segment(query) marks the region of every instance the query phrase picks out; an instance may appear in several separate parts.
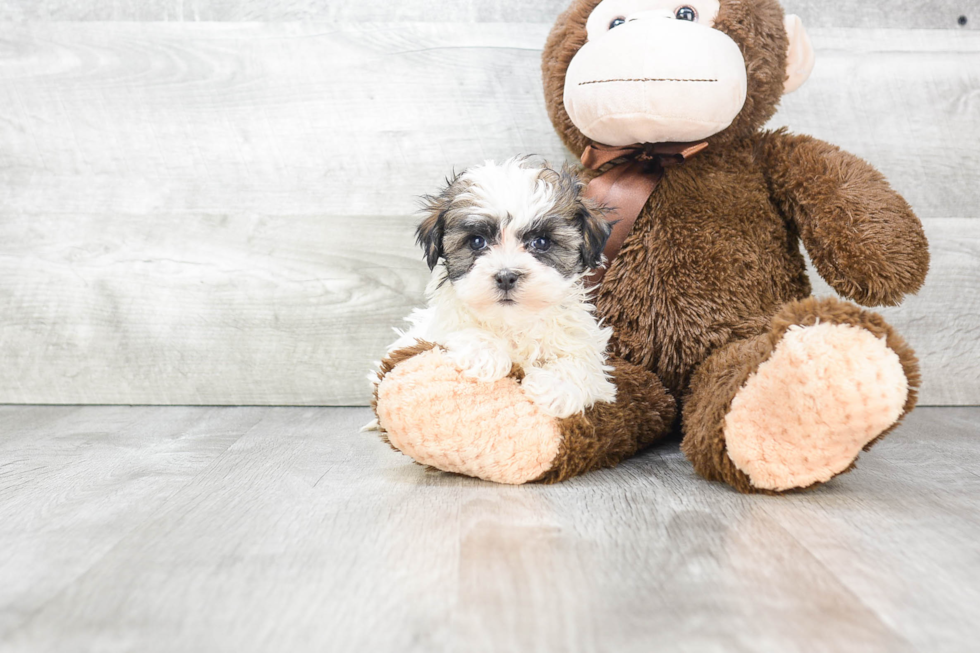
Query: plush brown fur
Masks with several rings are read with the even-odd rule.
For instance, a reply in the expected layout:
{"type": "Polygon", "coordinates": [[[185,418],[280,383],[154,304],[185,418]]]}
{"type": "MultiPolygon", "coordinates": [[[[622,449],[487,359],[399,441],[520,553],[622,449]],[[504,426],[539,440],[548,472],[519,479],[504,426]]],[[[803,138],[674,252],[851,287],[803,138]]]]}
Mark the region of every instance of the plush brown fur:
{"type": "Polygon", "coordinates": [[[917,292],[923,284],[929,265],[928,245],[920,223],[905,200],[891,189],[882,174],[866,162],[829,144],[805,135],[790,135],[785,130],[763,133],[756,141],[756,158],[766,171],[774,203],[782,214],[795,224],[818,272],[841,295],[866,306],[890,306],[899,304],[905,295],[917,292]]]}
{"type": "Polygon", "coordinates": [[[613,404],[602,403],[594,406],[583,415],[577,415],[561,421],[562,444],[554,466],[539,482],[556,483],[587,472],[603,468],[612,467],[668,435],[676,414],[676,403],[657,379],[649,372],[619,359],[613,359],[608,362],[614,369],[613,376],[617,389],[617,401],[613,404]]]}
{"type": "MultiPolygon", "coordinates": [[[[656,374],[677,398],[692,391],[684,406],[685,450],[700,473],[747,491],[747,480],[726,457],[719,426],[735,393],[771,352],[780,322],[797,310],[820,315],[829,311],[837,319],[856,319],[864,327],[888,333],[889,345],[898,353],[914,387],[919,383],[913,355],[881,318],[846,305],[799,303],[812,293],[799,241],[807,247],[818,271],[844,297],[866,305],[893,305],[922,287],[929,265],[928,246],[920,223],[908,205],[869,164],[833,146],[809,137],[759,131],[775,111],[783,90],[787,45],[782,10],[776,0],[723,0],[716,25],[741,47],[748,69],[748,101],[730,128],[708,139],[709,149],[683,166],[669,169],[641,214],[619,257],[612,263],[597,296],[598,312],[615,331],[613,353],[656,374]]],[[[545,46],[543,69],[547,109],[561,138],[576,155],[590,143],[570,121],[563,104],[564,79],[570,61],[586,41],[586,20],[600,0],[576,0],[559,19],[545,46]]]]}
{"type": "MultiPolygon", "coordinates": [[[[717,351],[700,366],[684,399],[683,426],[685,437],[681,447],[699,473],[709,479],[727,482],[741,492],[759,492],[744,473],[737,468],[727,455],[723,430],[725,419],[734,398],[757,368],[768,359],[791,326],[813,326],[819,322],[863,327],[879,338],[884,338],[888,347],[897,353],[909,383],[909,395],[900,422],[915,406],[921,381],[918,364],[913,352],[899,335],[878,315],[832,298],[821,299],[809,298],[787,305],[773,317],[766,332],[756,337],[731,343],[717,351]]],[[[882,435],[865,448],[870,448],[886,434],[882,435]]]]}

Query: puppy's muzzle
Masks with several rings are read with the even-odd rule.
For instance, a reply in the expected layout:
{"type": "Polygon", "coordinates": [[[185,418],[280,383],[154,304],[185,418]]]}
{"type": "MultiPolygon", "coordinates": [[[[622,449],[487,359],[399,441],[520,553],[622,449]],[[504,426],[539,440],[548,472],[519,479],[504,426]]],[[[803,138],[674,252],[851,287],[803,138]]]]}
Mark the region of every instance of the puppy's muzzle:
{"type": "Polygon", "coordinates": [[[512,291],[517,285],[523,275],[521,272],[514,270],[506,269],[498,272],[495,276],[496,285],[501,291],[508,292],[512,291]]]}

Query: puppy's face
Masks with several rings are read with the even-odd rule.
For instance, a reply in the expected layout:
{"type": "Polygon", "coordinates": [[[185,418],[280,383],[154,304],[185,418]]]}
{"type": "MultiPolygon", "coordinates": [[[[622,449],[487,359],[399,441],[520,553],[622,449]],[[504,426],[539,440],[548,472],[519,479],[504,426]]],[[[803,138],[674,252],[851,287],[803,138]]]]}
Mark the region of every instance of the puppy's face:
{"type": "Polygon", "coordinates": [[[561,303],[585,271],[601,266],[601,255],[612,229],[597,205],[581,196],[584,185],[566,169],[559,171],[531,164],[525,159],[514,159],[499,165],[490,163],[470,170],[456,177],[440,195],[425,198],[427,217],[419,227],[418,240],[425,250],[430,269],[442,261],[458,298],[473,311],[479,313],[508,308],[535,311],[561,303]]]}

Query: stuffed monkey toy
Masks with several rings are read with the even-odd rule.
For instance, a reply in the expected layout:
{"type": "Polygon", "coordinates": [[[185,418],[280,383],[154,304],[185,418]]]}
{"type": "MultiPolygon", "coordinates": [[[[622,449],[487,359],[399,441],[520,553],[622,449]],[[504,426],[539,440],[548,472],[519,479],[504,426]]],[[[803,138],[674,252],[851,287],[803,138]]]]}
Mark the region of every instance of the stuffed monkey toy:
{"type": "Polygon", "coordinates": [[[521,395],[519,370],[497,384],[477,384],[463,378],[431,344],[397,352],[384,362],[375,400],[380,423],[392,445],[421,463],[502,483],[553,482],[616,463],[666,437],[681,436],[683,451],[699,474],[745,492],[775,493],[815,487],[853,468],[859,454],[891,431],[915,406],[920,379],[915,354],[883,318],[858,306],[896,305],[923,285],[929,266],[928,246],[918,217],[873,166],[829,144],[804,135],[763,130],[783,95],[803,84],[813,67],[812,49],[798,17],[785,17],[777,0],[575,0],[554,26],[543,53],[545,99],[550,117],[563,142],[585,164],[590,196],[613,208],[614,233],[606,250],[607,268],[594,278],[597,313],[615,332],[610,344],[618,399],[562,421],[544,417],[521,395]],[[812,298],[801,242],[819,274],[846,300],[812,298]]]}

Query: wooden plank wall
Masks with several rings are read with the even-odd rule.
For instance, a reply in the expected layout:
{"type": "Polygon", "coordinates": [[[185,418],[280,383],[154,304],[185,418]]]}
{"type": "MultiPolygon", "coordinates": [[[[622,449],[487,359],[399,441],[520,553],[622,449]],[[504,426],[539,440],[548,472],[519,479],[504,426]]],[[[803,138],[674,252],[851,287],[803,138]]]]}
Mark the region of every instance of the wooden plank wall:
{"type": "MultiPolygon", "coordinates": [[[[261,0],[0,0],[0,21],[54,20],[71,21],[225,21],[232,22],[305,20],[363,22],[394,21],[416,21],[432,23],[460,22],[550,23],[569,4],[568,0],[540,0],[535,3],[519,0],[410,0],[365,2],[361,0],[293,0],[274,2],[261,0]]],[[[812,27],[879,28],[980,29],[980,14],[975,0],[910,0],[840,0],[831,4],[823,0],[782,0],[786,12],[798,14],[812,27]],[[960,25],[960,16],[967,16],[966,25],[960,25]]]]}
{"type": "MultiPolygon", "coordinates": [[[[351,0],[229,3],[218,0],[0,0],[0,393],[0,403],[248,404],[350,405],[367,401],[364,371],[391,338],[390,330],[418,301],[427,273],[412,243],[414,196],[433,190],[453,167],[528,151],[556,160],[566,156],[545,115],[538,71],[541,44],[564,1],[550,0],[531,8],[515,0],[362,3],[351,0]]],[[[922,295],[886,313],[922,354],[926,375],[925,404],[980,404],[980,183],[980,1],[880,4],[851,1],[829,9],[812,0],[787,0],[786,7],[810,21],[819,59],[812,81],[789,98],[773,122],[835,142],[877,164],[923,216],[934,250],[934,271],[922,295]]]]}

